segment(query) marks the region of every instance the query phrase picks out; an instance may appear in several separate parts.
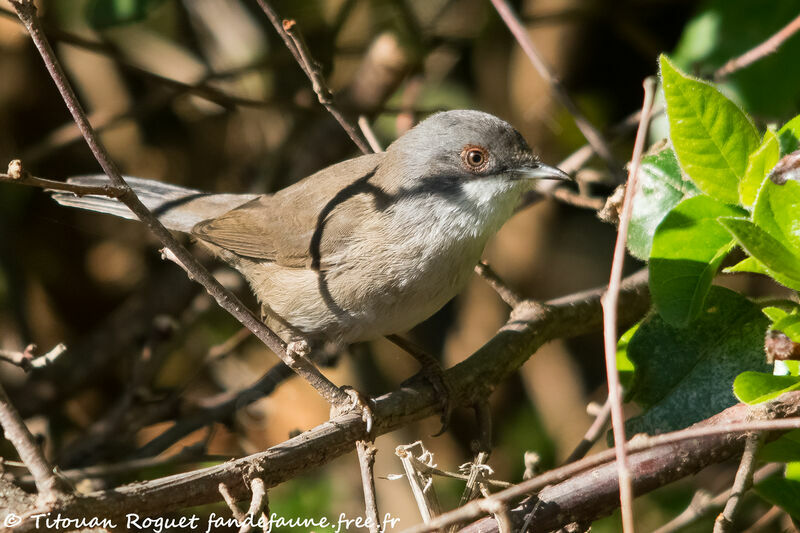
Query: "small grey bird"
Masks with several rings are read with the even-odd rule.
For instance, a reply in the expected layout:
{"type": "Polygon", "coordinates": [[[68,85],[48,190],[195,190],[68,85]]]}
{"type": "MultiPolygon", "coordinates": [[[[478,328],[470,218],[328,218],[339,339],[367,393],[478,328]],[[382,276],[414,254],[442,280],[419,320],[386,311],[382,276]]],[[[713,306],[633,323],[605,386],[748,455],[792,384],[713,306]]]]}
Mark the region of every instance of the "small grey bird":
{"type": "MultiPolygon", "coordinates": [[[[407,331],[432,315],[464,287],[487,242],[511,216],[536,179],[570,179],[563,171],[541,164],[521,135],[505,121],[483,112],[460,110],[434,114],[391,144],[385,152],[360,156],[328,167],[272,195],[238,194],[213,194],[138,178],[125,178],[148,208],[171,230],[188,233],[242,273],[261,303],[267,325],[288,343],[305,339],[312,343],[327,340],[343,345],[407,331]]],[[[110,198],[57,192],[53,196],[59,203],[128,218],[135,218],[122,203],[110,198]]],[[[90,185],[106,183],[106,176],[86,176],[69,179],[74,183],[90,185]]]]}

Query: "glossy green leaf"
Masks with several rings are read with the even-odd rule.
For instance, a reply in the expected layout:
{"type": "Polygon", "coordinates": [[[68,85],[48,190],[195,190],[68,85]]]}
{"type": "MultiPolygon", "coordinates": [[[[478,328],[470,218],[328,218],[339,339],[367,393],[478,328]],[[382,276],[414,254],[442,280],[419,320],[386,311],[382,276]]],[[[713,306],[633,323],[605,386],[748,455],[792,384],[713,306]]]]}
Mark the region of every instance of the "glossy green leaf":
{"type": "Polygon", "coordinates": [[[736,377],[733,386],[734,393],[739,400],[750,405],[764,402],[775,398],[786,392],[800,389],[800,378],[795,376],[777,376],[772,374],[766,373],[747,371],[736,377]]]}
{"type": "Polygon", "coordinates": [[[764,136],[762,143],[756,151],[750,154],[744,177],[739,183],[739,191],[740,203],[746,207],[752,207],[755,202],[758,192],[767,174],[777,163],[780,157],[780,149],[777,135],[768,129],[764,136]]]}
{"type": "Polygon", "coordinates": [[[785,476],[772,476],[755,485],[754,489],[757,494],[768,502],[781,508],[789,514],[794,520],[800,520],[800,463],[795,462],[787,464],[785,476]]]}
{"type": "Polygon", "coordinates": [[[780,143],[781,155],[785,155],[794,151],[800,148],[800,114],[788,122],[779,130],[777,135],[780,143]]]}
{"type": "Polygon", "coordinates": [[[652,314],[644,320],[628,345],[627,354],[635,367],[634,379],[631,383],[629,397],[647,409],[644,413],[626,422],[626,432],[630,435],[640,432],[655,433],[679,429],[713,415],[737,402],[732,390],[734,379],[745,370],[768,372],[771,367],[764,362],[763,338],[768,322],[757,305],[738,293],[715,285],[710,290],[702,313],[689,328],[681,328],[670,325],[657,314],[652,314]]]}
{"type": "Polygon", "coordinates": [[[741,215],[745,213],[742,209],[720,203],[708,196],[700,195],[685,200],[670,211],[656,230],[649,261],[650,269],[650,287],[653,300],[660,315],[669,323],[675,325],[685,325],[701,311],[705,297],[721,262],[734,245],[731,235],[716,221],[720,217],[741,215]]]}
{"type": "Polygon", "coordinates": [[[765,267],[771,274],[776,273],[781,277],[774,276],[776,280],[785,285],[796,290],[800,290],[800,254],[789,248],[760,227],[747,219],[722,217],[718,220],[728,229],[745,251],[765,267]]]}
{"type": "Polygon", "coordinates": [[[702,191],[725,203],[734,204],[739,201],[738,184],[745,174],[749,156],[759,145],[759,136],[755,128],[743,111],[710,84],[685,75],[677,70],[663,54],[660,59],[662,80],[667,106],[666,110],[670,128],[670,137],[682,169],[702,191]]]}
{"type": "Polygon", "coordinates": [[[631,255],[642,260],[647,260],[651,251],[653,236],[658,225],[672,208],[685,198],[696,195],[700,192],[693,183],[683,178],[674,151],[670,148],[666,148],[656,153],[646,156],[642,160],[638,180],[638,187],[634,202],[627,243],[631,255]]]}
{"type": "Polygon", "coordinates": [[[774,321],[770,328],[771,329],[782,332],[793,342],[800,343],[800,314],[789,314],[778,320],[774,321]]]}
{"type": "Polygon", "coordinates": [[[796,288],[797,282],[788,277],[781,275],[781,274],[771,270],[766,267],[753,257],[748,257],[735,265],[723,269],[723,272],[728,273],[745,272],[765,275],[770,277],[774,280],[783,285],[790,288],[795,288],[795,290],[800,290],[800,288],[796,288]]]}
{"type": "Polygon", "coordinates": [[[753,213],[753,221],[759,226],[777,239],[786,243],[800,255],[800,182],[790,180],[780,186],[769,180],[765,180],[758,195],[753,213]]]}

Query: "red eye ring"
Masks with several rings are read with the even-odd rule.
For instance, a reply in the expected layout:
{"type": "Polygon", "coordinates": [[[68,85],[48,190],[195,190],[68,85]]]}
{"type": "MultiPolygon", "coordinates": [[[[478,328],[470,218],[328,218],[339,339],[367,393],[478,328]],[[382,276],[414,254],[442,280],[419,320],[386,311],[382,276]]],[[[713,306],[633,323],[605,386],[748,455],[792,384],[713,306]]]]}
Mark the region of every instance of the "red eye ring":
{"type": "Polygon", "coordinates": [[[467,145],[462,151],[461,157],[466,167],[472,171],[480,171],[488,164],[488,154],[486,149],[480,146],[474,145],[467,145]]]}

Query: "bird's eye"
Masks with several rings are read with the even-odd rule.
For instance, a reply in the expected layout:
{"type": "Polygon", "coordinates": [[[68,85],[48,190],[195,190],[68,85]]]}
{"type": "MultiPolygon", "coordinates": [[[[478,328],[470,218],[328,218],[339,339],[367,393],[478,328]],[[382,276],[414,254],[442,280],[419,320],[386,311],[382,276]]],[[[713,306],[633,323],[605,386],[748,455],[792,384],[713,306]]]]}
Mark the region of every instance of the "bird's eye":
{"type": "Polygon", "coordinates": [[[486,150],[483,147],[471,145],[464,148],[462,152],[462,159],[467,167],[471,170],[475,171],[479,171],[483,169],[487,163],[488,159],[488,155],[486,150]]]}

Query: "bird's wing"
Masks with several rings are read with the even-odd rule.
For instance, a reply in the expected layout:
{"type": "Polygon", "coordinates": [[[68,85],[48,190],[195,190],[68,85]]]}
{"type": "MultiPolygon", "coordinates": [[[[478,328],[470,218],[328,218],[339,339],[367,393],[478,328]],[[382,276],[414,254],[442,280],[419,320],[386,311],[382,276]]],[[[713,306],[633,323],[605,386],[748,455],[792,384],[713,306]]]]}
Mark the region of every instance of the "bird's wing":
{"type": "Polygon", "coordinates": [[[381,198],[372,198],[381,191],[369,182],[379,164],[383,154],[371,154],[333,165],[286,188],[273,195],[260,196],[220,216],[198,223],[191,233],[202,240],[231,251],[239,256],[271,261],[285,267],[325,269],[333,264],[357,233],[365,218],[365,212],[381,198]]]}

